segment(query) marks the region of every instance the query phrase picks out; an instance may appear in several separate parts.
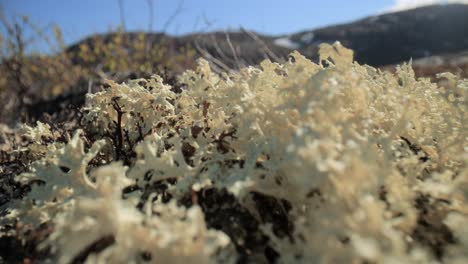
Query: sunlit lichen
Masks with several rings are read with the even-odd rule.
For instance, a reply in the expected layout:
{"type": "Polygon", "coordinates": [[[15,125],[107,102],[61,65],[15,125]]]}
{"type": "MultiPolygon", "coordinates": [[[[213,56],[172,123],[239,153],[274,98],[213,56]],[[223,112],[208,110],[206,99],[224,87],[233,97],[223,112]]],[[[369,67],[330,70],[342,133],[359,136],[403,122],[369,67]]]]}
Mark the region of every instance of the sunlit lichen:
{"type": "MultiPolygon", "coordinates": [[[[218,231],[210,230],[203,216],[215,207],[231,206],[223,204],[200,207],[196,200],[207,189],[228,190],[252,216],[259,221],[264,235],[282,263],[343,263],[368,261],[374,263],[425,263],[435,260],[467,262],[466,229],[460,226],[467,214],[468,81],[446,74],[440,76],[449,79],[444,89],[426,79],[415,79],[410,65],[402,65],[394,75],[352,62],[352,51],[336,43],[321,45],[321,64],[315,64],[294,51],[288,62],[281,64],[264,61],[257,67],[247,67],[235,73],[217,75],[211,71],[208,62],[200,59],[198,69],[184,72],[178,79],[187,86],[177,94],[157,76],[122,84],[110,83],[107,89],[88,96],[83,118],[85,132],[90,148],[86,149],[78,131],[66,146],[53,148],[26,173],[16,176],[21,182],[40,181],[22,201],[15,202],[9,217],[36,224],[50,220],[56,227],[47,243],[53,246],[60,262],[67,263],[100,238],[112,238],[107,248],[86,257],[89,263],[140,262],[142,252],[149,254],[155,262],[199,261],[203,262],[235,261],[238,256],[232,253],[232,244],[241,242],[230,240],[222,227],[215,226],[218,231]],[[278,234],[255,205],[254,196],[260,194],[291,206],[282,209],[293,227],[287,236],[278,234]],[[104,157],[101,162],[90,163],[98,154],[104,157]],[[193,206],[185,209],[181,204],[188,199],[193,206]],[[137,190],[131,195],[126,195],[129,186],[137,190]],[[165,191],[158,194],[156,186],[163,186],[165,191]]],[[[30,137],[36,140],[49,129],[40,127],[29,130],[30,137]]]]}

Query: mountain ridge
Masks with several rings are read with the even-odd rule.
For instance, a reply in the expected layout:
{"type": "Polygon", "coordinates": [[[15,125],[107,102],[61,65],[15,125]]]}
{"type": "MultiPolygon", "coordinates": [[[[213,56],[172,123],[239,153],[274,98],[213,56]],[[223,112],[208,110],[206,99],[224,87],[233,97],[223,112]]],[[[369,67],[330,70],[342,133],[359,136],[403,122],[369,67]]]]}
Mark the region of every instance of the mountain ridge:
{"type": "MultiPolygon", "coordinates": [[[[286,58],[291,51],[296,49],[307,57],[313,59],[317,58],[318,47],[320,43],[332,43],[338,40],[345,46],[354,50],[356,60],[360,63],[375,66],[383,66],[441,54],[461,52],[468,49],[468,4],[447,4],[426,6],[408,10],[388,13],[362,18],[349,23],[333,25],[279,36],[264,35],[251,32],[242,29],[238,32],[221,32],[195,33],[179,36],[172,36],[161,33],[146,33],[149,39],[157,43],[162,39],[168,39],[177,47],[190,45],[195,46],[200,46],[215,58],[233,61],[237,56],[244,59],[243,64],[255,64],[266,58],[275,59],[268,55],[266,57],[262,49],[267,49],[278,57],[286,58]],[[229,41],[239,54],[234,54],[229,41]]],[[[89,40],[96,36],[92,36],[70,46],[69,50],[73,50],[78,45],[89,40]]]]}

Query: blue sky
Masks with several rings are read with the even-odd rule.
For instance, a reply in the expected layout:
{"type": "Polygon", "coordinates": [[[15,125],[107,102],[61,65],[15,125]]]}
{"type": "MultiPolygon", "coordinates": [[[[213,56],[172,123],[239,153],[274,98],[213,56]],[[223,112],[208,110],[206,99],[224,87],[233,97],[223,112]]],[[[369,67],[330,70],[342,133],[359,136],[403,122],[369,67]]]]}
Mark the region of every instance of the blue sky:
{"type": "MultiPolygon", "coordinates": [[[[196,31],[227,30],[235,30],[241,26],[256,32],[277,35],[334,24],[352,21],[366,16],[378,14],[386,10],[396,10],[426,3],[447,2],[442,0],[238,0],[234,1],[220,0],[187,0],[183,1],[173,0],[149,0],[153,2],[154,17],[153,22],[153,30],[159,31],[181,3],[182,10],[167,28],[168,33],[178,35],[196,31]]],[[[63,31],[65,41],[68,45],[94,33],[105,32],[118,26],[120,21],[118,0],[0,0],[0,7],[8,17],[19,15],[27,15],[33,23],[42,27],[53,24],[58,25],[63,31]]],[[[125,13],[126,30],[147,30],[149,22],[149,8],[147,0],[122,0],[125,13]]]]}

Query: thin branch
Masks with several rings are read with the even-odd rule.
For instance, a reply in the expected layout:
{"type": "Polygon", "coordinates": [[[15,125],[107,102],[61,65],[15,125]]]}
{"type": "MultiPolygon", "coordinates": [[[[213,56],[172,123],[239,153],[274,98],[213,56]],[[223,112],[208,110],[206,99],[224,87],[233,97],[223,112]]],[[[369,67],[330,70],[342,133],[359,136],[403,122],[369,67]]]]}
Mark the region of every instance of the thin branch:
{"type": "Polygon", "coordinates": [[[225,61],[232,60],[224,53],[219,45],[219,43],[216,38],[215,34],[210,34],[211,39],[214,44],[214,47],[216,51],[221,57],[222,60],[225,61]]]}
{"type": "Polygon", "coordinates": [[[162,30],[162,32],[166,32],[166,31],[168,28],[172,23],[178,15],[184,11],[183,7],[184,1],[185,0],[180,0],[176,9],[167,20],[164,24],[162,30]]]}
{"type": "Polygon", "coordinates": [[[153,30],[154,11],[154,5],[153,0],[147,0],[149,16],[148,28],[148,32],[152,32],[153,30]]]}
{"type": "Polygon", "coordinates": [[[115,126],[116,126],[115,135],[115,140],[116,148],[115,146],[116,154],[116,160],[119,160],[123,154],[124,153],[123,148],[123,144],[122,123],[122,117],[125,112],[122,109],[118,102],[118,100],[121,98],[117,97],[113,97],[115,98],[112,98],[112,105],[117,114],[117,121],[113,121],[115,126]]]}
{"type": "Polygon", "coordinates": [[[124,31],[126,31],[125,17],[124,12],[123,4],[123,0],[118,0],[119,9],[121,22],[121,25],[124,31]]]}
{"type": "Polygon", "coordinates": [[[278,62],[282,61],[281,60],[273,51],[271,51],[264,41],[257,36],[256,34],[241,27],[241,31],[245,33],[251,37],[256,43],[260,44],[261,47],[263,51],[267,53],[272,59],[278,62]]]}
{"type": "Polygon", "coordinates": [[[235,62],[238,68],[239,71],[241,67],[241,66],[236,50],[235,51],[234,47],[231,42],[229,33],[227,31],[225,32],[226,36],[226,40],[229,46],[234,57],[235,62]]]}
{"type": "Polygon", "coordinates": [[[214,67],[215,65],[214,71],[220,73],[221,71],[225,71],[228,72],[232,69],[229,67],[221,61],[216,58],[212,55],[205,49],[200,46],[198,41],[195,41],[195,49],[207,60],[211,62],[214,67]]]}

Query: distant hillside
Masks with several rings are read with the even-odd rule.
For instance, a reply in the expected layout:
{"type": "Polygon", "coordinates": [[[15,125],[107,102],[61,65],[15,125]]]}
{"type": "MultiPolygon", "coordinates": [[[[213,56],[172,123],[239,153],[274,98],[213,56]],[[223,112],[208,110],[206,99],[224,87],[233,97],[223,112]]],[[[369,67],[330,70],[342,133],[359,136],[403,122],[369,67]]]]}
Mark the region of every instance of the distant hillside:
{"type": "MultiPolygon", "coordinates": [[[[145,33],[145,38],[147,42],[155,45],[161,45],[174,54],[180,53],[184,47],[190,47],[197,51],[199,56],[206,57],[211,60],[218,62],[219,66],[225,66],[229,68],[236,68],[241,65],[245,66],[248,65],[256,64],[265,59],[277,60],[281,58],[285,58],[291,51],[291,49],[274,44],[275,37],[269,36],[264,36],[245,30],[239,32],[219,32],[199,33],[189,34],[184,36],[176,37],[160,33],[145,33]]],[[[78,54],[81,45],[86,45],[92,50],[97,42],[107,43],[113,40],[117,32],[97,35],[91,36],[79,42],[68,47],[66,52],[76,57],[75,63],[82,63],[78,54]]],[[[128,32],[124,34],[130,44],[142,32],[128,32]]]]}
{"type": "Polygon", "coordinates": [[[289,38],[291,42],[298,46],[300,51],[310,56],[314,54],[315,48],[319,43],[339,40],[344,45],[355,51],[356,59],[361,63],[377,66],[398,63],[402,61],[446,53],[452,53],[468,49],[468,5],[452,4],[454,5],[438,5],[423,7],[416,9],[370,17],[352,23],[334,26],[292,34],[289,38]]]}
{"type": "MultiPolygon", "coordinates": [[[[456,4],[449,5],[433,5],[400,12],[390,13],[369,17],[350,23],[294,33],[287,36],[268,36],[256,34],[247,31],[226,33],[222,32],[199,33],[178,37],[151,33],[147,35],[149,39],[155,42],[165,41],[176,48],[188,45],[195,47],[200,55],[209,55],[231,67],[238,63],[245,64],[257,63],[266,58],[275,59],[279,57],[284,58],[292,50],[298,50],[306,56],[312,59],[316,58],[319,43],[332,43],[338,40],[345,46],[354,50],[356,59],[360,63],[378,66],[394,64],[409,60],[442,54],[459,52],[468,49],[468,5],[456,4]]],[[[87,43],[92,46],[93,36],[80,43],[87,43]]],[[[79,43],[70,47],[69,51],[77,48],[79,43]]],[[[131,38],[136,33],[128,33],[131,38]]]]}
{"type": "MultiPolygon", "coordinates": [[[[423,77],[429,77],[435,80],[438,73],[445,72],[450,72],[459,76],[462,78],[468,78],[468,50],[463,51],[455,53],[443,54],[427,57],[418,59],[412,61],[412,66],[415,72],[416,76],[423,77]]],[[[387,70],[394,71],[396,65],[388,65],[380,68],[387,70]]]]}

